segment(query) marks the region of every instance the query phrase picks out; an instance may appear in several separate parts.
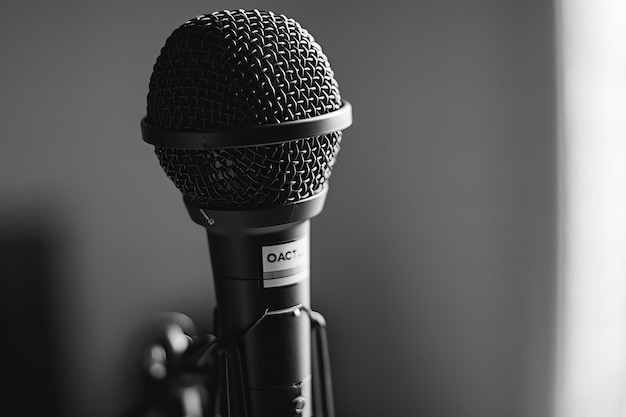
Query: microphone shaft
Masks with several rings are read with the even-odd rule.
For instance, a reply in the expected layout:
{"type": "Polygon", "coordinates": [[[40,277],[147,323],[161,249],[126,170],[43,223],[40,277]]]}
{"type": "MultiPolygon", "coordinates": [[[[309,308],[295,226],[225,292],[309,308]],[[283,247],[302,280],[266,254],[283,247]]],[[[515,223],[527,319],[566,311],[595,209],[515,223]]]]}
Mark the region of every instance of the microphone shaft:
{"type": "Polygon", "coordinates": [[[310,221],[306,220],[295,223],[251,228],[207,228],[217,301],[216,332],[227,361],[224,405],[229,407],[228,417],[294,416],[295,412],[304,417],[310,416],[313,403],[311,383],[311,325],[310,316],[309,247],[310,221]]]}

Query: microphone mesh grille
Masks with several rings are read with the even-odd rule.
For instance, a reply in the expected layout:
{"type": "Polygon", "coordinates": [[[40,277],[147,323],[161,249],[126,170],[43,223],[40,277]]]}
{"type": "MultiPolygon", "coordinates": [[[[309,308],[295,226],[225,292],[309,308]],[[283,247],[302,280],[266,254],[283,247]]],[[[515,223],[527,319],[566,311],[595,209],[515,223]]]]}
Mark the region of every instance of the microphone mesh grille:
{"type": "MultiPolygon", "coordinates": [[[[328,60],[312,36],[293,19],[269,12],[237,10],[217,12],[190,20],[173,32],[162,49],[150,79],[147,109],[147,123],[164,129],[199,130],[276,123],[309,118],[333,111],[341,107],[340,93],[328,60]]],[[[278,206],[302,200],[320,192],[328,180],[339,149],[341,131],[272,145],[205,150],[192,150],[155,147],[162,168],[193,206],[212,209],[241,209],[278,206]]]]}

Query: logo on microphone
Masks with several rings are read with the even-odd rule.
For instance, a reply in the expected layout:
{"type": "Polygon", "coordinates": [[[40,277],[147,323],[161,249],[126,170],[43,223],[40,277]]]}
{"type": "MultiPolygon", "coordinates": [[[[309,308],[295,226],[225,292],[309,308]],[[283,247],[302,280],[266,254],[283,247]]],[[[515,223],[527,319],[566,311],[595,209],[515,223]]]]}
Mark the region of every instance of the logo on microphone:
{"type": "Polygon", "coordinates": [[[303,252],[297,249],[294,249],[283,252],[275,253],[271,252],[267,255],[266,259],[268,263],[283,262],[290,261],[302,256],[305,256],[303,252]]]}
{"type": "Polygon", "coordinates": [[[298,282],[308,277],[309,271],[309,242],[308,238],[302,238],[297,240],[287,243],[262,247],[263,286],[266,288],[290,285],[298,282]]]}

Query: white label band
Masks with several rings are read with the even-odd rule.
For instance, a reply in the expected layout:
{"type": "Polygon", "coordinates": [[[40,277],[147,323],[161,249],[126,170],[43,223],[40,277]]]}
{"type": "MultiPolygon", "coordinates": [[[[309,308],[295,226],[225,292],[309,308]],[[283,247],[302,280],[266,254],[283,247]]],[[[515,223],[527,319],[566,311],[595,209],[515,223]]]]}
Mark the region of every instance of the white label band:
{"type": "Polygon", "coordinates": [[[308,236],[294,241],[282,244],[267,246],[262,246],[263,287],[273,287],[289,285],[296,283],[308,277],[309,273],[309,243],[308,236]]]}

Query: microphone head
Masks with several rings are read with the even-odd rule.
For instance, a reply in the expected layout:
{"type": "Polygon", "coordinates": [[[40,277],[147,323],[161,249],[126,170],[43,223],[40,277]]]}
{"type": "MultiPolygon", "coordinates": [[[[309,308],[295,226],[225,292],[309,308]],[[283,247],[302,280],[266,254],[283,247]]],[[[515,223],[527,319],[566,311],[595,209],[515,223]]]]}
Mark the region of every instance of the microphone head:
{"type": "MultiPolygon", "coordinates": [[[[328,60],[312,36],[294,20],[271,12],[235,10],[202,15],[188,21],[171,34],[157,59],[149,84],[146,122],[157,128],[191,132],[272,124],[308,119],[338,110],[342,105],[339,89],[328,60]]],[[[283,206],[315,196],[324,190],[337,156],[342,135],[340,131],[272,144],[210,149],[182,149],[156,145],[155,150],[161,165],[168,176],[182,192],[186,201],[195,207],[216,210],[240,210],[283,206]]]]}

